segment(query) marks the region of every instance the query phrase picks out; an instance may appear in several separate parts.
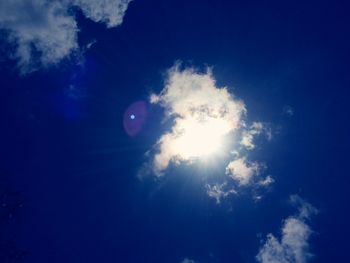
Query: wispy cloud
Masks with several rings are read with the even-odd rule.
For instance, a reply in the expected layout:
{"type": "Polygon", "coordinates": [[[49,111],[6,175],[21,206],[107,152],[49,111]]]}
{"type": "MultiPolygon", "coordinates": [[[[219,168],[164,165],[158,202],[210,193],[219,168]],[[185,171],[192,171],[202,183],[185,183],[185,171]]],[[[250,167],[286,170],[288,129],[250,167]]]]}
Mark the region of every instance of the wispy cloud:
{"type": "Polygon", "coordinates": [[[291,106],[287,105],[286,104],[283,108],[282,112],[285,116],[286,115],[290,117],[294,115],[294,110],[291,106]]]}
{"type": "Polygon", "coordinates": [[[217,204],[220,204],[222,199],[223,199],[229,196],[230,195],[235,194],[238,192],[232,188],[227,187],[227,183],[225,182],[221,184],[217,183],[213,184],[207,184],[206,187],[208,196],[215,199],[217,204]]]}
{"type": "Polygon", "coordinates": [[[187,258],[186,258],[182,260],[181,263],[197,263],[195,261],[187,258]]]}
{"type": "Polygon", "coordinates": [[[291,203],[298,206],[298,214],[290,217],[285,220],[282,227],[282,234],[280,240],[272,234],[268,234],[265,242],[261,248],[256,258],[260,263],[305,263],[310,259],[312,255],[309,251],[309,238],[312,233],[312,231],[306,222],[312,214],[316,213],[317,210],[298,196],[295,195],[291,197],[291,203]]]}
{"type": "Polygon", "coordinates": [[[268,141],[272,139],[272,132],[271,128],[267,126],[267,125],[260,122],[253,122],[250,126],[242,131],[241,141],[240,144],[249,150],[253,150],[256,146],[254,142],[255,137],[259,135],[263,134],[267,137],[268,141]]]}
{"type": "Polygon", "coordinates": [[[242,138],[240,143],[248,149],[251,150],[255,148],[255,145],[253,141],[255,136],[261,134],[263,130],[263,124],[259,122],[254,122],[250,127],[249,129],[243,131],[242,134],[242,138]]]}
{"type": "Polygon", "coordinates": [[[128,5],[129,0],[74,0],[56,1],[34,0],[29,1],[25,0],[13,0],[9,1],[0,1],[0,28],[6,36],[7,40],[14,44],[15,50],[10,56],[18,60],[18,66],[22,74],[31,72],[41,67],[45,67],[56,64],[68,57],[75,52],[79,50],[78,39],[78,34],[79,30],[75,16],[73,7],[81,9],[84,15],[94,21],[104,23],[109,27],[117,26],[122,23],[123,17],[128,5]]]}
{"type": "Polygon", "coordinates": [[[262,179],[257,183],[260,185],[266,187],[274,183],[274,180],[269,174],[266,178],[262,179]]]}

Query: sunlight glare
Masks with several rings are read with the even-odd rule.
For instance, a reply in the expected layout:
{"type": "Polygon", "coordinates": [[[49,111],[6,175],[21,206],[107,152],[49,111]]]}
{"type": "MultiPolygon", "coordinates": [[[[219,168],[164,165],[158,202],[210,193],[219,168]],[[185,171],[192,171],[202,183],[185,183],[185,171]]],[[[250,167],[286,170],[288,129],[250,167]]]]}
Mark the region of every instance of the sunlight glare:
{"type": "Polygon", "coordinates": [[[223,137],[230,131],[230,127],[228,122],[223,119],[213,118],[206,118],[206,120],[200,120],[193,118],[184,119],[178,120],[180,122],[178,127],[182,127],[178,132],[178,136],[173,145],[175,153],[178,153],[181,159],[189,159],[212,156],[217,153],[222,149],[223,145],[223,137]]]}

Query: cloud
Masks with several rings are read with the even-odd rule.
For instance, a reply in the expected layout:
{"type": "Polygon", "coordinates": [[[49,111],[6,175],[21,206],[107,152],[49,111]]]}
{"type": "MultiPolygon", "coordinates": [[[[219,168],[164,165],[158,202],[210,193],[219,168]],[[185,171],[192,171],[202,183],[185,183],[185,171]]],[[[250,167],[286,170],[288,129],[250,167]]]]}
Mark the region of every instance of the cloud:
{"type": "Polygon", "coordinates": [[[261,133],[263,130],[263,124],[259,122],[254,122],[248,130],[244,130],[242,133],[242,138],[240,143],[248,149],[250,150],[255,148],[255,144],[253,143],[254,137],[255,136],[261,134],[261,133]]]}
{"type": "Polygon", "coordinates": [[[226,174],[236,181],[241,185],[248,185],[251,180],[253,176],[259,174],[261,167],[257,162],[249,162],[244,158],[239,158],[233,161],[232,161],[227,165],[226,170],[226,174]]]}
{"type": "Polygon", "coordinates": [[[73,4],[81,9],[86,17],[90,19],[95,22],[101,22],[105,23],[109,27],[114,27],[119,25],[122,23],[124,15],[131,0],[73,0],[73,4]]]}
{"type": "Polygon", "coordinates": [[[227,188],[227,184],[226,182],[221,184],[216,183],[211,185],[209,184],[206,185],[207,192],[208,196],[215,199],[217,204],[220,204],[222,199],[227,197],[232,194],[236,194],[237,193],[236,190],[232,189],[224,189],[227,188]]]}
{"type": "Polygon", "coordinates": [[[259,135],[261,134],[265,134],[268,140],[272,140],[272,133],[271,129],[267,126],[260,122],[253,122],[251,126],[249,128],[242,131],[241,141],[240,144],[246,148],[246,149],[251,150],[255,148],[256,146],[254,142],[254,138],[259,135]]]}
{"type": "Polygon", "coordinates": [[[287,105],[286,104],[283,108],[282,112],[285,116],[286,115],[290,117],[294,115],[294,110],[291,106],[287,105]]]}
{"type": "Polygon", "coordinates": [[[33,60],[34,51],[40,52],[40,63],[43,65],[54,64],[58,62],[78,48],[77,39],[78,28],[74,17],[67,12],[67,7],[60,2],[56,2],[48,3],[47,1],[39,0],[28,1],[20,0],[15,0],[11,1],[0,1],[0,28],[7,30],[9,42],[15,42],[17,47],[15,52],[15,56],[18,60],[18,64],[23,72],[28,72],[34,69],[33,60]]]}
{"type": "MultiPolygon", "coordinates": [[[[254,137],[260,134],[264,134],[269,138],[271,132],[267,125],[260,122],[249,123],[246,118],[247,110],[243,101],[239,99],[226,87],[219,87],[210,69],[200,72],[193,68],[184,68],[178,63],[167,71],[164,87],[159,94],[150,94],[150,103],[159,105],[164,108],[164,123],[169,126],[160,136],[152,150],[147,152],[147,156],[150,160],[139,173],[140,178],[150,172],[159,177],[164,175],[169,166],[174,165],[200,163],[210,164],[216,167],[222,166],[222,174],[217,175],[218,180],[205,183],[205,188],[208,196],[216,200],[217,204],[232,194],[236,194],[240,186],[251,186],[255,195],[259,190],[272,184],[274,180],[271,176],[261,178],[262,171],[267,167],[261,163],[248,160],[248,154],[246,150],[242,158],[241,153],[243,149],[242,145],[251,150],[255,147],[254,137]]],[[[261,198],[261,192],[258,197],[261,198]]]]}
{"type": "Polygon", "coordinates": [[[258,262],[265,263],[305,263],[313,256],[309,251],[309,238],[312,233],[312,231],[306,222],[312,214],[316,213],[317,210],[298,196],[291,196],[291,202],[298,206],[299,213],[295,216],[291,216],[284,221],[282,228],[282,235],[280,241],[271,233],[267,235],[266,241],[260,250],[256,258],[258,262]]]}
{"type": "Polygon", "coordinates": [[[318,212],[318,210],[310,204],[306,202],[300,197],[297,195],[291,195],[290,197],[290,201],[292,205],[296,206],[298,209],[298,217],[302,219],[308,219],[311,215],[319,213],[318,212]]]}
{"type": "Polygon", "coordinates": [[[35,0],[12,0],[10,1],[0,1],[0,29],[5,33],[7,40],[14,44],[15,50],[11,56],[18,60],[18,66],[22,74],[31,72],[41,67],[45,67],[56,64],[68,57],[79,49],[78,42],[78,34],[79,30],[73,9],[74,6],[81,9],[85,16],[96,22],[104,22],[108,27],[117,26],[121,23],[129,1],[117,0],[107,0],[101,1],[95,0],[73,0],[57,1],[35,0]]]}
{"type": "Polygon", "coordinates": [[[181,263],[197,263],[195,261],[187,258],[186,258],[182,260],[181,263]]]}
{"type": "Polygon", "coordinates": [[[246,111],[244,103],[233,96],[225,87],[221,88],[216,86],[215,80],[210,70],[205,73],[199,73],[192,68],[181,70],[177,64],[169,70],[165,87],[158,95],[152,94],[150,98],[151,103],[158,104],[165,108],[167,118],[172,118],[173,124],[170,130],[161,136],[156,145],[158,150],[154,157],[153,166],[156,173],[159,174],[167,168],[170,162],[177,164],[184,161],[190,162],[204,155],[209,151],[217,150],[221,151],[222,138],[227,135],[237,130],[241,124],[241,117],[246,111]]]}
{"type": "Polygon", "coordinates": [[[259,181],[258,184],[262,186],[266,187],[274,183],[274,179],[269,175],[267,177],[259,181]]]}

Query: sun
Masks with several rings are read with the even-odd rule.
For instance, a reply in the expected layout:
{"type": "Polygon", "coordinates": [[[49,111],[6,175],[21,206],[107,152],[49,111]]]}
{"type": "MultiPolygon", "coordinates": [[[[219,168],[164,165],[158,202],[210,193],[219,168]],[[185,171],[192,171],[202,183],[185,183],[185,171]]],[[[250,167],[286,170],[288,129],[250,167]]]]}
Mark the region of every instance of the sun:
{"type": "Polygon", "coordinates": [[[230,128],[229,123],[223,119],[208,117],[202,119],[191,117],[192,118],[178,119],[176,125],[177,128],[176,133],[176,138],[172,143],[173,151],[178,154],[179,159],[186,160],[205,158],[218,154],[223,148],[225,143],[224,139],[226,134],[229,132],[230,128]]]}

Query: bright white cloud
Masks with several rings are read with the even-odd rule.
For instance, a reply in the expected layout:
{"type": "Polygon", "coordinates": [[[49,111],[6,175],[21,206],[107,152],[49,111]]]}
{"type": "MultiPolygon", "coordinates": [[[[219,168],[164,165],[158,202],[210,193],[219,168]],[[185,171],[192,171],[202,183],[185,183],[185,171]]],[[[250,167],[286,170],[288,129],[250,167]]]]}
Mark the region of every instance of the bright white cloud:
{"type": "Polygon", "coordinates": [[[211,185],[209,184],[206,185],[207,192],[208,196],[215,199],[217,204],[220,204],[222,199],[223,199],[229,196],[230,195],[238,193],[233,189],[227,189],[227,184],[226,182],[221,184],[216,183],[211,185]]]}
{"type": "MultiPolygon", "coordinates": [[[[225,181],[214,181],[205,184],[206,191],[209,197],[215,199],[218,204],[225,198],[238,192],[240,186],[253,186],[255,192],[273,183],[273,177],[260,178],[261,173],[266,167],[260,163],[248,160],[248,152],[244,151],[244,157],[241,157],[242,147],[251,150],[255,147],[254,137],[260,134],[265,134],[268,138],[271,134],[268,126],[259,122],[248,123],[246,119],[246,107],[243,101],[237,98],[225,87],[218,87],[210,69],[203,73],[197,71],[193,68],[183,68],[177,64],[168,70],[164,89],[158,94],[151,94],[149,102],[162,106],[165,110],[165,122],[171,126],[159,138],[152,151],[147,152],[152,161],[143,167],[151,168],[155,175],[162,176],[170,164],[179,165],[192,163],[198,161],[213,164],[217,167],[216,163],[229,163],[222,166],[222,175],[225,181]]],[[[140,177],[144,173],[146,169],[142,169],[140,177]]],[[[262,193],[258,193],[261,199],[262,193]]]]}
{"type": "Polygon", "coordinates": [[[12,0],[10,1],[0,1],[0,29],[6,32],[8,40],[15,45],[15,53],[11,55],[18,60],[18,66],[23,74],[28,73],[35,70],[39,67],[45,67],[55,64],[68,57],[78,49],[77,35],[79,30],[77,24],[76,19],[71,7],[75,6],[82,9],[83,13],[89,18],[96,22],[104,22],[108,27],[117,26],[121,23],[129,1],[117,0],[67,0],[57,1],[35,0],[12,0]]]}
{"type": "Polygon", "coordinates": [[[227,165],[226,170],[226,174],[236,181],[241,185],[245,185],[249,184],[253,177],[255,175],[259,174],[261,167],[257,162],[249,162],[244,158],[239,158],[233,161],[232,161],[227,165]]]}
{"type": "Polygon", "coordinates": [[[305,222],[311,215],[317,211],[316,209],[297,196],[291,196],[291,202],[299,206],[299,211],[298,215],[287,218],[283,223],[281,241],[272,234],[268,234],[266,241],[260,250],[256,258],[260,263],[305,263],[312,255],[309,251],[309,238],[312,233],[311,229],[305,222]]]}
{"type": "Polygon", "coordinates": [[[244,103],[236,98],[228,92],[227,88],[218,88],[210,70],[203,74],[196,72],[193,68],[180,70],[179,66],[175,66],[169,70],[166,85],[159,95],[152,94],[150,99],[151,103],[157,103],[165,108],[167,117],[173,119],[173,125],[169,132],[162,135],[158,141],[157,145],[158,151],[154,157],[153,163],[155,172],[159,174],[167,168],[171,161],[176,164],[185,161],[189,162],[214,153],[220,153],[225,145],[223,139],[229,134],[231,134],[238,129],[242,123],[241,117],[246,112],[244,103]]]}

